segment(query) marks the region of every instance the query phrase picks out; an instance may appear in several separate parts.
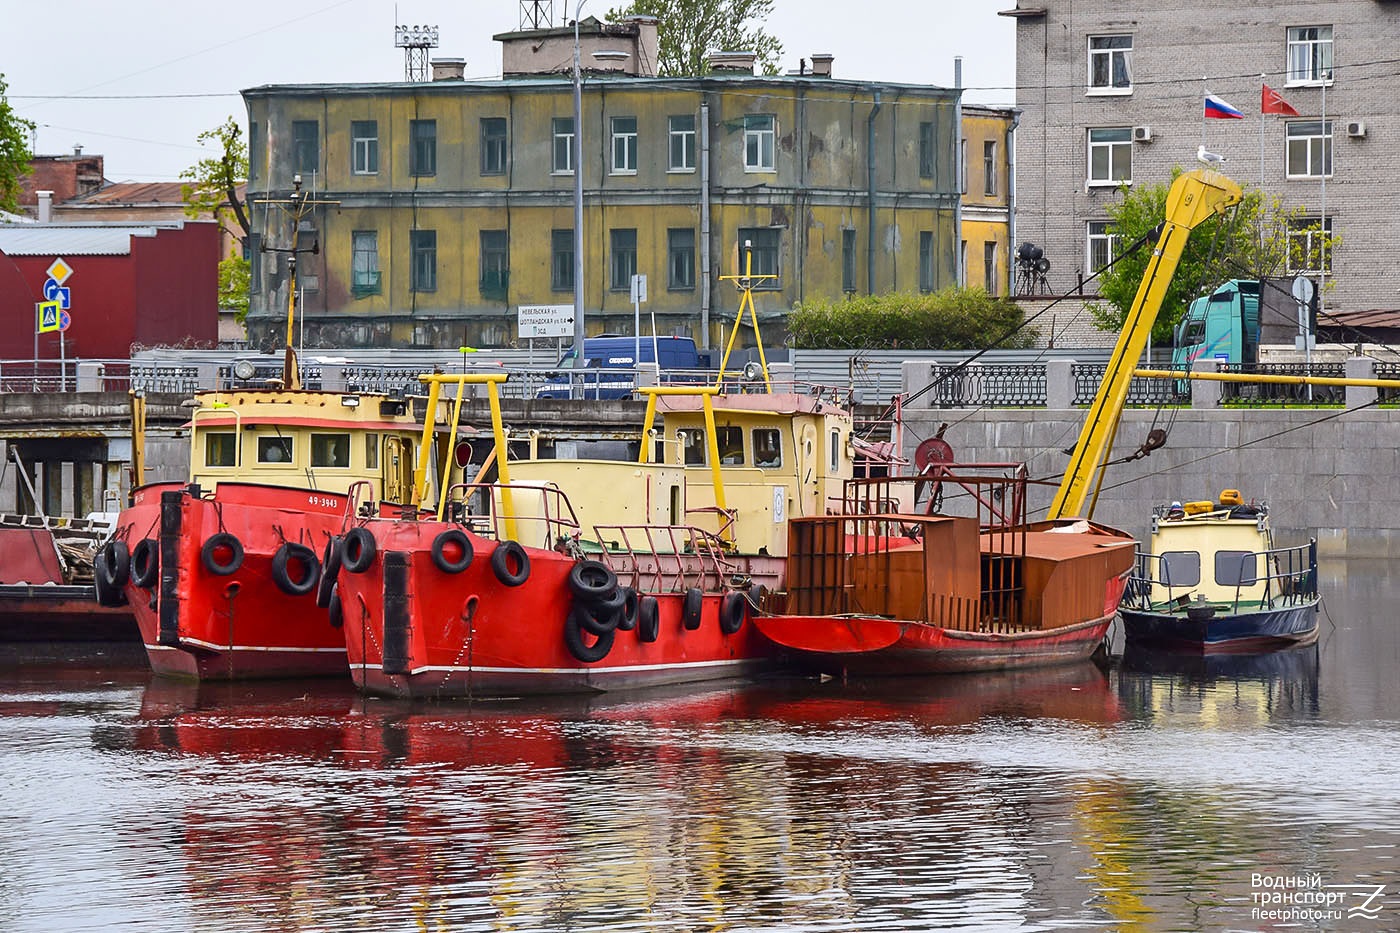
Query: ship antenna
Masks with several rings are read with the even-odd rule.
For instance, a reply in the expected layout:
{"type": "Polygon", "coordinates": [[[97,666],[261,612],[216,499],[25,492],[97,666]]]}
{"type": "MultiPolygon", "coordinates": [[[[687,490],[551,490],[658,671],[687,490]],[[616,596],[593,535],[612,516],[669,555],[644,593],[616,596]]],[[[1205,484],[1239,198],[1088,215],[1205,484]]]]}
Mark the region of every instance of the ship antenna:
{"type": "Polygon", "coordinates": [[[750,240],[745,240],[740,250],[739,260],[740,274],[719,277],[721,281],[734,281],[741,292],[739,308],[722,356],[717,377],[716,387],[722,386],[726,372],[726,366],[739,332],[743,325],[745,309],[749,312],[757,347],[763,380],[767,391],[772,393],[772,385],[753,298],[753,290],[756,283],[780,278],[775,274],[754,274],[752,270],[753,262],[753,248],[750,240]]]}

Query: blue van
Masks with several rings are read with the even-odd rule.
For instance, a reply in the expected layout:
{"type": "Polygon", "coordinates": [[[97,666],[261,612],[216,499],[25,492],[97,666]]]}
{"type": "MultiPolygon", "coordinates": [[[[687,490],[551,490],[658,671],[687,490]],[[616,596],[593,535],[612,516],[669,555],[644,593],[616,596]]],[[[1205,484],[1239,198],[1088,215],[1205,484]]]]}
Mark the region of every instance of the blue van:
{"type": "MultiPolygon", "coordinates": [[[[584,399],[621,399],[631,397],[635,384],[638,347],[642,363],[658,362],[661,373],[702,368],[702,362],[693,338],[672,336],[642,337],[639,344],[635,336],[609,335],[585,338],[583,346],[584,362],[582,367],[575,367],[573,347],[566,351],[557,364],[559,369],[572,372],[575,385],[581,387],[584,399]]],[[[552,377],[536,391],[536,398],[570,398],[570,375],[560,374],[552,377]]]]}

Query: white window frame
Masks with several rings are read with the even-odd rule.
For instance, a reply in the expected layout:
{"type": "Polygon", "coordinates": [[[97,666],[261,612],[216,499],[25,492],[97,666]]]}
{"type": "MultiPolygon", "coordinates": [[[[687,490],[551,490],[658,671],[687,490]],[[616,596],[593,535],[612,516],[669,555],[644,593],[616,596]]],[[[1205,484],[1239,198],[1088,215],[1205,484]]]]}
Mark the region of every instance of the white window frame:
{"type": "Polygon", "coordinates": [[[1333,27],[1329,25],[1300,26],[1288,27],[1287,34],[1286,71],[1286,87],[1331,85],[1333,80],[1334,60],[1333,27]],[[1317,30],[1317,36],[1308,36],[1307,32],[1317,30]]]}
{"type": "Polygon", "coordinates": [[[1334,151],[1333,122],[1329,120],[1298,120],[1285,123],[1285,176],[1290,179],[1314,179],[1332,176],[1334,151]],[[1295,154],[1301,158],[1303,171],[1295,171],[1295,154]],[[1319,163],[1317,172],[1313,170],[1315,163],[1319,163]],[[1313,132],[1314,127],[1320,128],[1313,132]]]}
{"type": "Polygon", "coordinates": [[[638,143],[637,120],[636,116],[623,116],[610,119],[612,157],[610,175],[635,175],[637,171],[637,149],[638,143]],[[630,120],[630,130],[625,127],[630,120]]]}
{"type": "Polygon", "coordinates": [[[1132,63],[1133,39],[1132,34],[1106,34],[1088,36],[1086,95],[1101,96],[1129,95],[1133,92],[1132,63]],[[1101,61],[1106,62],[1107,73],[1105,83],[1096,83],[1095,66],[1101,61]],[[1122,72],[1126,75],[1127,85],[1114,84],[1120,62],[1122,72]],[[1125,39],[1129,42],[1126,47],[1111,47],[1107,43],[1125,39]]]}
{"type": "Polygon", "coordinates": [[[776,171],[776,162],[775,157],[777,124],[776,116],[772,114],[751,114],[744,117],[744,165],[746,173],[771,173],[776,171]]]}
{"type": "Polygon", "coordinates": [[[1294,245],[1295,240],[1301,240],[1302,244],[1298,252],[1305,257],[1311,257],[1314,252],[1312,245],[1313,237],[1329,235],[1333,228],[1333,217],[1321,218],[1321,230],[1313,228],[1319,224],[1320,217],[1315,216],[1297,218],[1290,222],[1286,233],[1288,244],[1285,259],[1286,272],[1291,275],[1305,275],[1323,277],[1331,276],[1332,258],[1332,251],[1325,238],[1315,251],[1322,261],[1322,268],[1304,268],[1295,266],[1294,259],[1295,252],[1294,245]]]}
{"type": "Polygon", "coordinates": [[[378,144],[377,121],[352,121],[352,175],[378,175],[378,144]],[[354,134],[356,127],[361,125],[371,125],[375,127],[373,136],[359,136],[354,134]],[[368,167],[372,164],[373,168],[368,167]]]}
{"type": "Polygon", "coordinates": [[[1092,187],[1116,187],[1122,184],[1132,184],[1132,127],[1099,127],[1087,129],[1087,186],[1092,187]],[[1095,152],[1101,149],[1107,151],[1107,177],[1095,177],[1095,152]],[[1116,177],[1115,166],[1120,158],[1126,158],[1127,164],[1126,177],[1116,177]],[[1097,133],[1101,138],[1106,134],[1114,134],[1122,137],[1110,139],[1105,138],[1095,139],[1097,133]]]}
{"type": "Polygon", "coordinates": [[[668,172],[683,173],[692,173],[696,171],[696,117],[692,114],[669,116],[668,121],[668,172]],[[689,130],[678,125],[678,121],[690,120],[689,130]]]}
{"type": "Polygon", "coordinates": [[[574,168],[572,164],[575,128],[572,117],[556,118],[552,121],[551,175],[570,176],[574,174],[574,168]],[[561,127],[567,124],[570,129],[566,132],[561,131],[561,127]],[[562,151],[563,159],[561,168],[561,142],[565,147],[562,151]]]}
{"type": "Polygon", "coordinates": [[[1121,239],[1119,234],[1112,232],[1112,222],[1107,220],[1091,220],[1086,223],[1086,244],[1085,267],[1091,275],[1111,265],[1116,256],[1121,239]],[[1105,261],[1096,265],[1095,252],[1101,252],[1105,261]]]}
{"type": "Polygon", "coordinates": [[[352,234],[352,289],[363,291],[370,289],[379,290],[381,281],[379,263],[378,239],[376,230],[354,230],[352,234]]]}

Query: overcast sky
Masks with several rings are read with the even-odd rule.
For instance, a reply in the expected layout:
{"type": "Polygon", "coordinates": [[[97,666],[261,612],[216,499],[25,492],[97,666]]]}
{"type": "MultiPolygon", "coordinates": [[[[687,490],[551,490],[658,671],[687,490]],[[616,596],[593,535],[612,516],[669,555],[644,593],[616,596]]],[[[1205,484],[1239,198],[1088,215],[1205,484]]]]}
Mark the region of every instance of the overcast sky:
{"type": "MultiPolygon", "coordinates": [[[[466,3],[441,0],[245,0],[224,4],[130,0],[118,4],[73,0],[53,7],[44,2],[6,3],[0,70],[8,83],[8,99],[20,115],[37,123],[36,154],[71,153],[75,145],[105,157],[105,175],[112,181],[169,181],[204,155],[194,138],[232,115],[247,121],[239,90],[265,84],[399,81],[404,75],[403,51],[393,46],[393,25],[433,24],[440,28],[440,45],[432,56],[464,58],[470,78],[500,76],[500,47],[490,36],[519,28],[521,0],[466,3]]],[[[785,45],[780,70],[796,69],[799,59],[823,52],[833,54],[835,77],[952,86],[955,56],[963,57],[963,81],[969,103],[1014,104],[1014,23],[995,12],[1015,5],[1013,0],[856,0],[774,0],[775,13],[765,27],[785,45]]],[[[581,13],[600,17],[622,0],[586,0],[581,13]]],[[[573,1],[554,0],[554,21],[561,26],[573,18],[573,1]]]]}

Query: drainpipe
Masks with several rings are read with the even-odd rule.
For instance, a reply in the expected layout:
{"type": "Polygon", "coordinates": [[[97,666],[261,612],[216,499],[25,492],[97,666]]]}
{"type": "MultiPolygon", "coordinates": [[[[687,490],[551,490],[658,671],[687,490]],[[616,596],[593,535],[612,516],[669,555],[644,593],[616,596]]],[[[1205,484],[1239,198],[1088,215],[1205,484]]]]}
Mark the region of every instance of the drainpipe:
{"type": "Polygon", "coordinates": [[[867,188],[868,203],[867,236],[867,294],[875,295],[876,215],[876,167],[875,144],[875,121],[882,108],[880,90],[875,90],[873,100],[873,106],[867,120],[867,188]]]}
{"type": "Polygon", "coordinates": [[[1015,233],[1016,213],[1015,158],[1015,132],[1018,127],[1021,114],[1020,110],[1014,110],[1006,133],[1005,150],[1008,168],[1007,190],[1008,194],[1008,250],[1006,268],[1008,282],[1005,295],[1014,295],[1013,258],[1017,242],[1015,233]]]}
{"type": "Polygon", "coordinates": [[[711,275],[711,206],[709,140],[709,102],[702,102],[700,112],[700,144],[701,230],[700,237],[701,289],[701,335],[700,348],[707,351],[710,346],[711,275]]]}
{"type": "Polygon", "coordinates": [[[962,229],[963,180],[965,176],[966,168],[964,164],[961,93],[962,93],[962,56],[954,56],[954,88],[957,92],[954,121],[955,157],[956,174],[954,181],[954,189],[957,194],[957,208],[955,212],[954,248],[955,254],[955,284],[961,286],[967,285],[962,229]]]}

